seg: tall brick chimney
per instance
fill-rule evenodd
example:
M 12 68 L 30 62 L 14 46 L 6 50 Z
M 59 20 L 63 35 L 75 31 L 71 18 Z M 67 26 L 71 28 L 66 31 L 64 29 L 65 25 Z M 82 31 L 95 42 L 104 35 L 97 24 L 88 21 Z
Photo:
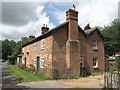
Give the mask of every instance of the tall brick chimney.
M 77 40 L 78 38 L 78 11 L 72 10 L 74 9 L 69 9 L 66 13 L 66 21 L 70 22 L 69 23 L 69 31 L 68 36 L 69 34 L 68 38 L 71 40 Z
M 74 10 L 76 9 L 72 10 L 74 9 L 69 9 L 66 13 L 66 21 L 70 22 L 69 23 L 68 30 L 68 40 L 66 42 L 66 65 L 68 72 L 68 77 L 72 77 L 76 76 L 75 77 L 80 75 L 80 41 L 78 39 L 78 11 Z
M 29 41 L 33 40 L 35 37 L 35 35 L 29 35 Z
M 46 24 L 46 27 L 44 23 L 43 26 L 41 29 L 41 34 L 45 34 L 48 30 L 49 32 L 49 29 Z

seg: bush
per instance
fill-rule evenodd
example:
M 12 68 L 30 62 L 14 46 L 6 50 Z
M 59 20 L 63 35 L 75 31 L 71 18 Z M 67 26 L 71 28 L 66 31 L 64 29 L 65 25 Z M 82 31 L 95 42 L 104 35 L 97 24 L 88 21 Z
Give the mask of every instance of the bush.
M 57 79 L 55 80 L 59 79 L 59 70 L 57 68 L 53 68 L 53 76 L 52 74 L 53 79 Z
M 15 63 L 15 61 L 13 57 L 12 56 L 8 56 L 8 64 L 10 64 L 14 65 Z
M 34 68 L 33 64 L 30 64 L 30 71 L 33 73 L 35 70 L 35 66 Z

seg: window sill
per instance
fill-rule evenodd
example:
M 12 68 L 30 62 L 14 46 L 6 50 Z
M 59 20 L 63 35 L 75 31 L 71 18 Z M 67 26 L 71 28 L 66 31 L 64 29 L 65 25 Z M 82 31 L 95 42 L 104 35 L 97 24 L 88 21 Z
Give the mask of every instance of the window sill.
M 96 69 L 99 67 L 97 66 L 92 67 L 95 69 Z
M 93 48 L 93 51 L 98 51 L 98 49 Z
M 44 49 L 41 49 L 42 52 Z
M 43 68 L 45 67 L 41 67 L 39 68 Z

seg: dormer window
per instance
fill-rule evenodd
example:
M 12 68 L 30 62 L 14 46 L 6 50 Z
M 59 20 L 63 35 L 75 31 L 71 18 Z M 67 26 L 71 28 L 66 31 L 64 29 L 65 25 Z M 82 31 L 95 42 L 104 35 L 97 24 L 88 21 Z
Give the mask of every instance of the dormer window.
M 92 47 L 93 49 L 97 49 L 97 40 L 93 40 L 92 43 Z
M 44 40 L 41 40 L 40 45 L 41 50 L 44 50 L 45 49 L 45 45 Z

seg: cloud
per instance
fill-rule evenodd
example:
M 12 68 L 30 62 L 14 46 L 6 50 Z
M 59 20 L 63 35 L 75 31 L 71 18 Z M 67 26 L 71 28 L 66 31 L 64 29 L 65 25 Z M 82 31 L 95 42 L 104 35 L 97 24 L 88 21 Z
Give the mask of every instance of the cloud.
M 27 2 L 2 2 L 2 23 L 5 24 L 19 26 L 21 26 L 27 24 L 31 19 L 33 21 L 37 19 L 37 17 L 35 13 L 35 9 L 39 4 L 42 5 L 41 3 L 37 3 L 33 2 L 35 3 Z
M 110 0 L 89 0 L 79 1 L 75 1 L 73 0 L 73 1 L 66 4 L 69 4 L 69 8 L 66 9 L 60 2 L 59 5 L 61 5 L 64 9 L 62 9 L 64 10 L 58 8 L 54 6 L 54 8 L 52 7 L 55 12 L 54 11 L 54 16 L 56 16 L 56 18 L 60 24 L 61 23 L 64 22 L 66 18 L 65 12 L 70 8 L 71 8 L 73 3 L 76 5 L 76 9 L 79 13 L 78 17 L 79 16 L 78 22 L 81 27 L 84 28 L 84 26 L 88 24 L 89 22 L 92 27 L 98 26 L 102 26 L 103 28 L 105 24 L 106 25 L 110 23 L 110 22 L 118 17 L 118 1 L 120 0 L 114 0 L 116 1 Z
M 117 3 L 108 2 L 104 2 L 100 1 L 102 2 L 96 2 L 84 3 L 81 5 L 76 6 L 79 8 L 77 8 L 79 12 L 79 23 L 82 27 L 86 25 L 84 24 L 91 23 L 89 24 L 93 27 L 96 26 L 100 26 L 104 27 L 104 25 L 106 25 L 110 23 L 113 19 L 117 18 L 117 10 L 118 6 L 117 8 Z
M 47 24 L 50 28 L 54 27 L 52 23 L 50 22 L 49 17 L 45 11 L 44 12 L 44 8 L 45 4 L 44 5 L 40 5 L 35 8 L 33 13 L 34 13 L 37 18 L 37 20 L 32 20 L 35 18 L 31 19 L 27 20 L 29 21 L 25 20 L 27 21 L 22 20 L 22 21 L 18 23 L 22 24 L 20 25 L 15 24 L 17 23 L 17 21 L 13 22 L 11 20 L 12 24 L 8 24 L 11 22 L 9 21 L 6 20 L 3 24 L 0 24 L 0 31 L 2 34 L 0 37 L 0 39 L 7 39 L 5 38 L 9 39 L 13 39 L 17 41 L 21 39 L 22 37 L 29 36 L 31 34 L 40 35 L 41 33 L 41 28 L 43 24 Z M 18 16 L 16 19 L 20 19 Z M 28 15 L 23 15 L 26 16 Z M 24 23 L 25 22 L 27 23 Z
M 83 28 L 89 22 L 92 27 L 97 26 L 102 26 L 107 25 L 111 21 L 116 18 L 117 18 L 118 12 L 117 7 L 118 9 L 118 0 L 83 0 L 78 1 L 72 0 L 69 2 L 2 2 L 2 24 L 0 24 L 0 31 L 2 35 L 0 35 L 0 39 L 13 39 L 18 41 L 19 40 L 23 37 L 25 36 L 29 36 L 31 34 L 40 35 L 41 31 L 41 28 L 43 24 L 47 24 L 50 29 L 57 25 L 62 23 L 66 21 L 66 13 L 65 13 L 70 7 L 71 9 L 73 2 L 76 6 L 76 9 L 79 13 L 79 22 L 78 20 L 79 25 Z

